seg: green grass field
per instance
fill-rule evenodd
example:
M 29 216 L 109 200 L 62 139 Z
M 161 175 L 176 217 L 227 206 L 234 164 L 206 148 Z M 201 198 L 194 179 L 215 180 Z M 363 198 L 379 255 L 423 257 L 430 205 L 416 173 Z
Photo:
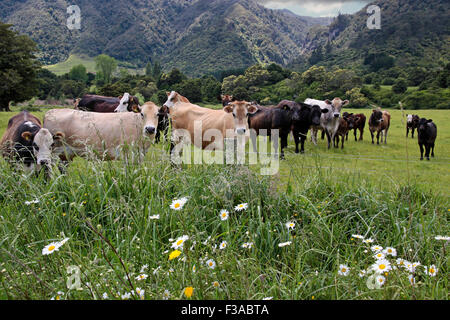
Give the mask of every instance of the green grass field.
M 416 112 L 421 116 L 433 119 L 437 125 L 436 159 L 421 161 L 416 139 L 406 138 L 401 111 L 391 110 L 392 122 L 387 145 L 371 145 L 367 126 L 363 142 L 355 142 L 351 134 L 343 149 L 327 150 L 324 140 L 316 147 L 308 139 L 305 155 L 295 155 L 292 138 L 277 176 L 261 176 L 257 166 L 211 165 L 170 166 L 167 144 L 153 145 L 144 162 L 135 162 L 131 156 L 116 162 L 77 159 L 64 175 L 56 175 L 47 181 L 43 176 L 29 177 L 0 161 L 0 264 L 0 299 L 105 299 L 124 299 L 126 293 L 140 291 L 142 295 L 132 294 L 129 299 L 186 299 L 184 288 L 194 288 L 191 299 L 351 299 L 448 299 L 448 241 L 435 239 L 437 235 L 449 236 L 450 134 L 450 111 L 423 110 Z M 382 287 L 374 286 L 371 270 L 376 260 L 370 247 L 374 245 L 396 248 L 396 256 L 386 255 L 389 272 L 381 273 Z M 66 282 L 73 283 L 76 276 L 66 269 L 70 266 L 79 266 L 81 285 L 69 290 Z M 68 237 L 68 241 L 49 255 L 41 254 L 45 246 Z M 422 264 L 410 271 L 396 262 L 398 258 Z M 4 132 L 7 122 L 14 113 L 0 113 L 0 133 Z M 184 197 L 189 198 L 181 210 L 170 209 L 172 201 Z M 183 248 L 176 252 L 171 244 L 184 235 L 188 236 Z M 353 235 L 360 235 L 375 240 L 368 245 Z M 229 219 L 220 220 L 221 209 L 229 210 Z M 430 275 L 423 266 L 435 266 L 437 273 Z M 247 202 L 248 209 L 236 211 L 235 206 Z M 170 261 L 169 256 L 173 252 L 181 254 Z M 286 228 L 289 221 L 295 224 L 293 229 Z M 339 272 L 344 264 L 349 272 Z M 45 109 L 36 114 L 42 119 Z M 226 248 L 219 247 L 226 240 Z M 372 111 L 362 110 L 368 116 Z M 409 276 L 415 277 L 412 285 Z

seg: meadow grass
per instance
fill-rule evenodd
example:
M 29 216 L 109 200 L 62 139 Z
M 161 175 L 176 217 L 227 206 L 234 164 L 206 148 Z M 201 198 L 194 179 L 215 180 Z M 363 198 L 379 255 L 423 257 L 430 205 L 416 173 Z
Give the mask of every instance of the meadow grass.
M 146 299 L 162 299 L 167 293 L 170 299 L 184 299 L 183 289 L 190 286 L 195 289 L 191 299 L 261 299 L 269 296 L 275 299 L 448 299 L 448 241 L 436 240 L 437 235 L 449 236 L 448 168 L 450 131 L 445 126 L 450 117 L 448 112 L 432 110 L 418 113 L 434 120 L 438 127 L 437 157 L 430 162 L 418 162 L 418 148 L 415 140 L 405 138 L 399 111 L 392 111 L 393 120 L 387 146 L 369 144 L 367 128 L 364 142 L 349 141 L 343 150 L 327 150 L 322 140 L 317 148 L 308 141 L 305 155 L 294 155 L 292 141 L 277 176 L 260 176 L 258 166 L 216 165 L 195 165 L 171 166 L 166 143 L 152 147 L 144 162 L 134 162 L 131 157 L 112 162 L 76 159 L 64 174 L 56 174 L 47 181 L 44 176 L 28 176 L 0 161 L 0 276 L 1 282 L 0 299 L 101 299 L 105 292 L 109 299 L 121 299 L 123 294 L 141 288 Z M 397 248 L 397 257 L 387 256 L 397 268 L 385 275 L 386 282 L 379 290 L 367 287 L 368 275 L 360 278 L 359 271 L 368 269 L 375 261 L 370 247 L 375 244 Z M 66 285 L 69 266 L 80 266 L 82 288 L 69 290 Z M 189 236 L 179 257 L 169 261 L 172 241 L 184 235 Z M 396 258 L 422 263 L 414 272 L 415 286 L 408 279 L 410 272 L 396 264 Z M 70 238 L 59 250 L 47 255 L 42 255 L 42 249 L 53 241 L 59 240 Z M 170 208 L 172 200 L 188 197 L 186 204 L 179 212 Z M 435 265 L 439 272 L 433 277 L 426 274 L 423 266 Z M 12 113 L 1 113 L 0 126 L 4 128 Z M 227 209 L 230 214 L 228 220 L 222 221 L 219 216 L 220 209 Z M 338 274 L 341 263 L 351 268 L 347 276 Z M 355 233 L 375 240 L 371 245 L 356 238 Z M 247 210 L 235 211 L 235 205 L 248 202 Z M 213 270 L 205 262 L 212 258 L 217 265 Z M 286 227 L 287 221 L 296 223 L 292 231 Z M 223 251 L 218 247 L 223 240 L 228 243 Z M 145 280 L 136 280 L 139 274 L 149 275 Z M 243 243 L 253 243 L 252 248 L 242 248 Z M 289 241 L 290 245 L 279 247 L 280 243 Z

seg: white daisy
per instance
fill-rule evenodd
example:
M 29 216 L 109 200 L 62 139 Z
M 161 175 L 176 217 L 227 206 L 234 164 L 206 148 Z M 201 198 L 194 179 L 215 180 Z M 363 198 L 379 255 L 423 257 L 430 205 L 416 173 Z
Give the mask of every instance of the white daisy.
M 359 273 L 359 277 L 361 277 L 361 278 L 365 276 L 367 272 L 366 270 L 361 270 Z
M 385 254 L 382 252 L 377 252 L 374 256 L 374 258 L 379 260 L 380 259 L 385 259 Z
M 61 243 L 57 242 L 53 242 L 49 244 L 42 249 L 42 255 L 48 255 L 56 251 L 58 251 L 60 246 L 58 245 Z
M 385 283 L 386 279 L 384 276 L 380 275 L 379 274 L 376 278 L 376 280 L 377 284 L 381 287 Z
M 171 209 L 176 210 L 181 210 L 188 200 L 188 198 L 187 197 L 183 197 L 183 198 L 175 200 L 174 200 L 170 206 Z
M 242 243 L 242 248 L 246 248 L 251 249 L 253 245 L 253 242 L 248 242 L 243 244 Z
M 219 246 L 220 250 L 222 250 L 226 248 L 227 246 L 227 241 L 222 241 L 220 245 Z
M 25 205 L 27 205 L 36 204 L 40 202 L 41 201 L 37 199 L 35 200 L 29 201 L 25 201 Z
M 411 284 L 411 285 L 415 285 L 416 281 L 415 283 L 415 279 L 413 275 L 409 275 L 408 278 Z
M 158 214 L 159 215 L 155 215 L 149 216 L 150 221 L 151 220 L 156 220 L 160 219 L 160 215 Z
M 107 293 L 105 293 L 107 292 L 103 293 L 102 298 L 105 299 L 105 300 L 109 298 Z
M 137 276 L 136 279 L 137 281 L 141 281 L 147 279 L 148 277 L 148 275 L 146 274 L 141 274 Z
M 366 239 L 364 239 L 363 242 L 369 244 L 374 242 L 374 240 L 370 238 Z
M 357 234 L 353 234 L 352 237 L 353 238 L 364 240 L 364 236 Z
M 224 221 L 228 219 L 229 217 L 229 213 L 226 209 L 222 209 L 220 212 L 220 217 L 222 221 Z
M 339 264 L 339 269 L 338 274 L 343 276 L 347 276 L 348 275 L 350 270 L 348 266 L 343 264 L 341 264 L 340 266 Z
M 374 252 L 379 252 L 383 250 L 383 247 L 382 247 L 378 245 L 375 245 L 371 247 L 371 250 Z
M 163 294 L 163 300 L 168 300 L 170 296 L 170 292 L 166 289 Z
M 290 241 L 282 243 L 280 243 L 278 245 L 279 247 L 283 247 L 291 245 L 292 242 Z
M 177 238 L 175 242 L 173 242 L 171 248 L 177 249 L 182 248 L 183 248 L 184 242 L 190 238 L 186 235 L 182 235 L 184 236 Z
M 145 290 L 142 289 L 138 287 L 136 288 L 136 292 L 139 296 L 141 300 L 144 300 L 145 296 Z
M 247 203 L 244 203 L 237 205 L 235 208 L 236 211 L 240 211 L 245 210 L 248 208 L 248 204 Z
M 196 266 L 194 265 L 192 269 L 192 272 L 195 273 L 196 271 Z
M 388 272 L 392 269 L 391 265 L 389 261 L 384 259 L 379 259 L 381 260 L 377 260 L 371 267 L 371 269 L 377 273 L 381 273 Z
M 384 249 L 383 252 L 386 255 L 390 255 L 394 257 L 398 256 L 397 255 L 397 252 L 395 248 L 391 247 L 388 247 Z
M 439 240 L 450 241 L 450 237 L 448 236 L 441 236 L 439 235 L 434 238 L 437 240 Z
M 435 265 L 430 265 L 429 267 L 425 266 L 424 265 L 425 270 L 425 274 L 426 274 L 432 277 L 436 276 L 436 275 L 438 271 L 438 270 Z
M 292 222 L 287 222 L 285 225 L 288 230 L 293 230 L 295 227 L 295 223 L 291 221 Z
M 209 268 L 211 269 L 215 269 L 216 265 L 215 261 L 213 259 L 209 259 L 206 263 Z
M 122 300 L 126 300 L 130 299 L 131 295 L 131 293 L 126 293 L 122 295 L 121 296 Z

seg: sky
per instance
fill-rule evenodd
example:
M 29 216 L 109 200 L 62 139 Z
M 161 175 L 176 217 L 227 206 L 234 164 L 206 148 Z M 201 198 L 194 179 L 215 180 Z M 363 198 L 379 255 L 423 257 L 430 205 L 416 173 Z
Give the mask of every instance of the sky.
M 297 14 L 303 16 L 311 16 L 315 17 L 326 16 L 337 16 L 339 12 L 342 13 L 354 13 L 360 10 L 367 4 L 371 2 L 370 0 L 258 0 L 267 7 L 273 9 L 288 9 Z

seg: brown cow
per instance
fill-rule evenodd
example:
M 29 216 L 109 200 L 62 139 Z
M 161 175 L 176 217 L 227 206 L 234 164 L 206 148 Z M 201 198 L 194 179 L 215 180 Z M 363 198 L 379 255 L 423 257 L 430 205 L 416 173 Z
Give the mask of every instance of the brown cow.
M 221 95 L 221 99 L 223 107 L 225 107 L 227 105 L 231 102 L 235 101 L 234 97 L 231 95 Z
M 354 125 L 354 119 L 352 115 L 346 114 L 345 113 L 341 119 L 340 117 L 340 121 L 338 129 L 336 133 L 335 139 L 335 143 L 338 147 L 339 145 L 339 138 L 341 137 L 342 141 L 342 144 L 341 149 L 344 149 L 344 141 L 349 131 L 353 129 Z
M 387 144 L 387 136 L 390 125 L 391 115 L 386 111 L 382 111 L 379 107 L 378 109 L 374 109 L 371 116 L 369 120 L 369 129 L 371 133 L 372 140 L 372 144 L 374 144 L 374 132 L 377 132 L 377 144 L 381 144 L 379 143 L 380 133 L 381 135 L 381 143 L 383 140 L 383 133 L 385 137 L 385 142 L 383 143 Z
M 343 116 L 351 117 L 353 121 L 353 126 L 355 141 L 358 141 L 357 134 L 357 130 L 361 131 L 360 132 L 360 136 L 359 141 L 363 141 L 363 135 L 366 122 L 366 116 L 363 114 L 349 114 L 347 112 L 343 113 Z M 347 142 L 349 133 L 347 133 L 346 138 Z
M 139 112 L 140 108 L 138 98 L 125 93 L 124 95 L 117 98 L 113 97 L 109 97 L 94 95 L 86 95 L 80 100 L 75 109 L 78 110 L 86 111 L 103 113 L 126 112 Z
M 173 91 L 168 94 L 168 99 L 164 105 L 165 107 L 169 108 L 169 114 L 172 125 L 172 138 L 171 153 L 175 144 L 185 139 L 190 139 L 189 143 L 195 144 L 198 148 L 212 150 L 224 150 L 224 138 L 236 138 L 237 135 L 245 135 L 248 131 L 248 115 L 257 112 L 257 107 L 245 101 L 235 101 L 230 103 L 221 110 L 214 110 L 189 103 L 188 99 Z

